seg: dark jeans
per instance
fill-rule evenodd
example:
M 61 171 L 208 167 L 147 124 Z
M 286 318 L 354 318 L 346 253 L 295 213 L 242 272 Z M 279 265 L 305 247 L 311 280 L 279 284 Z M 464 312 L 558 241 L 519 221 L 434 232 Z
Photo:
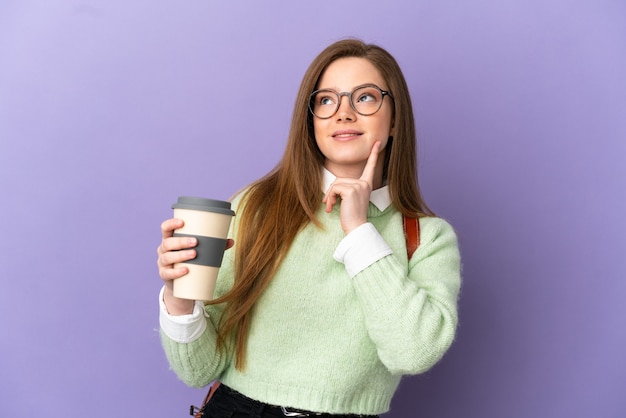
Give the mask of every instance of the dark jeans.
M 209 402 L 204 412 L 203 418 L 284 418 L 289 415 L 285 415 L 280 407 L 266 404 L 249 398 L 231 389 L 222 383 L 218 388 Z M 308 416 L 312 417 L 331 418 L 356 418 L 360 415 L 344 415 L 322 414 L 318 415 L 314 413 L 303 411 L 296 411 L 302 413 L 302 415 L 291 415 L 295 418 L 299 416 L 304 417 Z M 377 416 L 367 416 L 373 418 L 377 418 Z

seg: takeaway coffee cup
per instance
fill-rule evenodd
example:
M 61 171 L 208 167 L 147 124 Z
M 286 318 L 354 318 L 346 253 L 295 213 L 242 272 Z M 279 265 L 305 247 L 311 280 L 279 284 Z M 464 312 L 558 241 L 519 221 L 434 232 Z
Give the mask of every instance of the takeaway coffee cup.
M 198 244 L 195 248 L 197 255 L 194 259 L 181 263 L 177 263 L 175 267 L 185 266 L 190 270 L 187 274 L 173 281 L 173 295 L 179 298 L 204 301 L 213 299 L 215 284 L 226 246 L 228 232 L 232 218 L 235 214 L 232 210 L 229 202 L 196 197 L 181 196 L 173 206 L 174 217 L 184 221 L 184 226 L 174 231 L 174 236 L 187 237 L 196 237 Z

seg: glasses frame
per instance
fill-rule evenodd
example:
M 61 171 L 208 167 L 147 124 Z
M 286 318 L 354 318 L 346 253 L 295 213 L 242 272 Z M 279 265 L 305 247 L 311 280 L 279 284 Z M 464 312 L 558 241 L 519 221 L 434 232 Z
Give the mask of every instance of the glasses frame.
M 349 92 L 338 92 L 332 89 L 321 89 L 313 91 L 309 97 L 309 102 L 308 106 L 309 110 L 313 116 L 319 119 L 329 119 L 335 115 L 341 105 L 342 96 L 347 96 L 351 107 L 357 114 L 364 116 L 370 116 L 376 114 L 382 107 L 386 95 L 394 101 L 396 101 L 390 91 L 384 90 L 374 84 L 363 84 L 356 87 Z M 378 90 L 381 94 L 382 98 L 379 106 L 377 110 L 371 113 L 365 114 L 357 110 L 352 100 L 352 96 L 355 91 L 367 87 L 372 87 Z M 328 117 L 321 117 L 315 114 L 312 106 L 314 96 L 321 92 L 329 92 L 335 94 L 338 98 L 335 109 Z

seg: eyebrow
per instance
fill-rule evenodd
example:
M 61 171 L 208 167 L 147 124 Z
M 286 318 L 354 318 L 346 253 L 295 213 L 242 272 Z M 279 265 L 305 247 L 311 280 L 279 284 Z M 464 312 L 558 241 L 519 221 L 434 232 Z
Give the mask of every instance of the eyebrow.
M 388 89 L 386 88 L 381 87 L 374 83 L 365 83 L 356 86 L 349 90 L 350 92 L 363 87 L 371 87 L 373 86 L 381 89 L 386 91 Z M 326 87 L 328 88 L 321 88 L 317 87 L 315 91 L 324 90 L 328 90 L 333 91 L 338 93 L 340 92 L 338 89 L 334 88 Z

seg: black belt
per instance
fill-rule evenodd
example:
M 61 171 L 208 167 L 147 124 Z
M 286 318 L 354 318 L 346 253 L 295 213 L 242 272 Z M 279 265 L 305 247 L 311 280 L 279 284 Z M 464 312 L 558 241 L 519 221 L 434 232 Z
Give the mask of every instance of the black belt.
M 238 402 L 242 403 L 254 409 L 262 407 L 264 411 L 268 412 L 273 415 L 297 418 L 302 417 L 342 418 L 378 418 L 377 415 L 342 414 L 336 414 L 315 412 L 268 404 L 252 399 L 238 392 L 222 383 L 216 392 L 222 392 L 222 395 L 236 398 Z

